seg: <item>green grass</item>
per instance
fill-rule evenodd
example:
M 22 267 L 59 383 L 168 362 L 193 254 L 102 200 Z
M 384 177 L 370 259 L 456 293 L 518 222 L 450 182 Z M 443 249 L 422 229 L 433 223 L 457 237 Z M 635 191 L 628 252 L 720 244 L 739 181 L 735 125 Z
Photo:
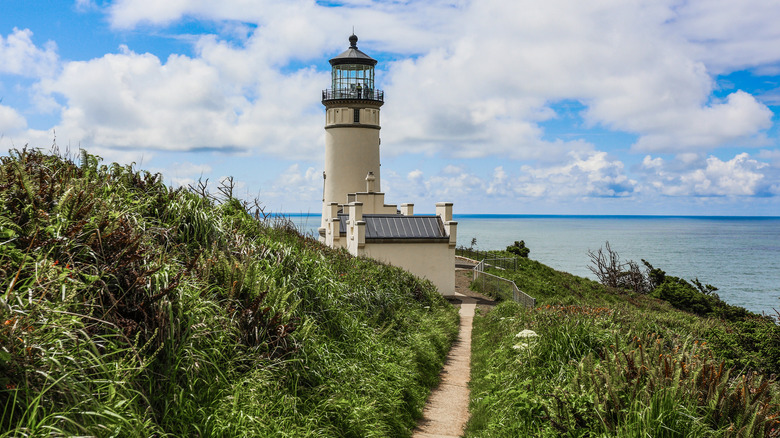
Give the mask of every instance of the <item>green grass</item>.
M 310 436 L 409 436 L 457 331 L 457 314 L 430 284 L 392 267 L 326 248 L 288 226 L 274 227 L 246 211 L 248 206 L 229 196 L 217 197 L 164 187 L 159 176 L 117 165 L 103 166 L 97 157 L 83 153 L 78 165 L 57 156 L 22 149 L 0 160 L 0 436 Z
M 773 377 L 775 363 L 765 357 L 780 340 L 780 329 L 764 319 L 752 316 L 738 323 L 703 317 L 677 310 L 668 303 L 650 296 L 608 289 L 595 282 L 554 270 L 533 260 L 518 258 L 519 267 L 516 272 L 495 270 L 490 272 L 511 279 L 523 290 L 537 299 L 537 308 L 527 309 L 512 302 L 504 302 L 488 313 L 475 318 L 472 343 L 471 418 L 467 427 L 466 437 L 560 436 L 671 437 L 775 437 L 780 436 L 780 387 Z M 516 337 L 522 330 L 533 330 L 539 337 Z M 747 335 L 751 328 L 756 334 L 753 339 Z

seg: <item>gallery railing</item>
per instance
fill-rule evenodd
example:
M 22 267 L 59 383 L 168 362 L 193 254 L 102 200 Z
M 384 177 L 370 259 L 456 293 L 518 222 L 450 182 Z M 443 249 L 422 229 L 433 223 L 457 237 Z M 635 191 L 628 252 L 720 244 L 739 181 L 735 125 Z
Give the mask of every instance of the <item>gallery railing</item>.
M 352 99 L 367 100 L 383 102 L 384 98 L 384 94 L 383 90 L 379 90 L 366 88 L 361 89 L 353 88 L 343 88 L 341 89 L 327 89 L 322 91 L 322 101 L 346 99 Z

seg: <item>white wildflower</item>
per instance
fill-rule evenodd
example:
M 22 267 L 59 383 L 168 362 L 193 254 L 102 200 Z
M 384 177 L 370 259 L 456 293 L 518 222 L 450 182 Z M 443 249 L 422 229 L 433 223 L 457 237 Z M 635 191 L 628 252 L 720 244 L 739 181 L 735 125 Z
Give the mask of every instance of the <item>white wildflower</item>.
M 525 329 L 520 332 L 515 336 L 518 338 L 534 338 L 539 337 L 537 333 L 531 330 Z

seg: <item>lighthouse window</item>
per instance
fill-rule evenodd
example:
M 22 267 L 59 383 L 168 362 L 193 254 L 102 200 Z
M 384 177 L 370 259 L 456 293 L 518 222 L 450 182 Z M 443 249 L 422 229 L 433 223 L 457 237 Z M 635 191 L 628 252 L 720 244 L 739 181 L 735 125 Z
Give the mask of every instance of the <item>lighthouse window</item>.
M 369 65 L 354 64 L 335 65 L 332 70 L 332 88 L 337 94 L 346 97 L 352 98 L 356 97 L 358 83 L 361 87 L 365 92 L 374 88 L 374 67 Z
M 359 123 L 360 121 L 360 109 L 356 108 L 352 110 L 354 111 L 353 119 L 354 117 L 354 123 Z

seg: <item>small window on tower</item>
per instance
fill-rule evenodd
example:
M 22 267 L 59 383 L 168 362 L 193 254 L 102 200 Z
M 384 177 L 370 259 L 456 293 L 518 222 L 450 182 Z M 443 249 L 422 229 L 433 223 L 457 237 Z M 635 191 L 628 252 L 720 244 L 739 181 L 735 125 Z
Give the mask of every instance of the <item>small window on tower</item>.
M 354 123 L 359 123 L 360 121 L 360 109 L 356 108 L 354 110 L 353 108 L 354 114 L 353 119 L 354 117 Z

